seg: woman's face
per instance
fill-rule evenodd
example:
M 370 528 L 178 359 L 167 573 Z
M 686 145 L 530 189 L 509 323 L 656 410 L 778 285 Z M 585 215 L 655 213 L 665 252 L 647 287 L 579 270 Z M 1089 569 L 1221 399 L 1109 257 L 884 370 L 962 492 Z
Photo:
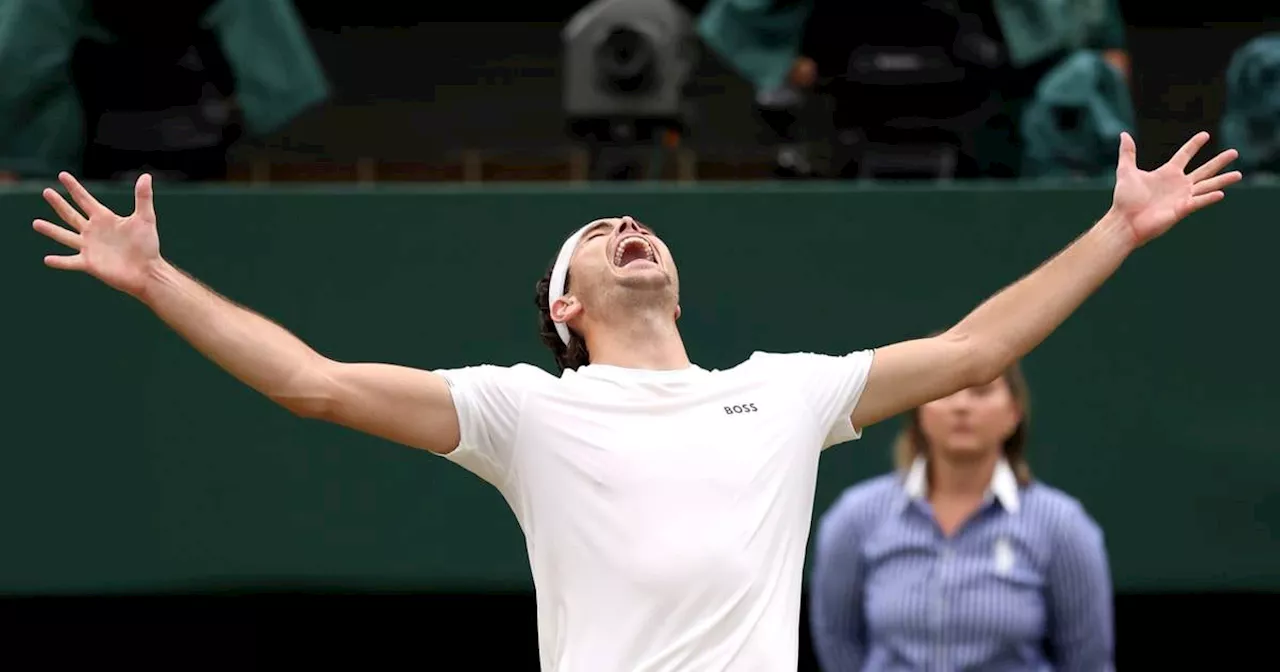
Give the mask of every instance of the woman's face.
M 919 410 L 919 422 L 922 433 L 934 454 L 952 458 L 976 458 L 999 452 L 1007 438 L 1011 436 L 1021 419 L 1021 412 L 1006 380 L 1002 377 L 985 385 L 964 389 L 949 396 L 923 405 Z

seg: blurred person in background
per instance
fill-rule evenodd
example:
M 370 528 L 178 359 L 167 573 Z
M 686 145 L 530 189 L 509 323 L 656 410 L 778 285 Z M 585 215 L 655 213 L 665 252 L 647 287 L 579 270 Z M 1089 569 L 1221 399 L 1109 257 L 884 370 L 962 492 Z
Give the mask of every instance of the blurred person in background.
M 1041 79 L 1077 51 L 1093 52 L 1127 83 L 1130 67 L 1118 0 L 1084 0 L 1066 3 L 1049 0 L 918 0 L 863 6 L 824 0 L 710 0 L 697 26 L 705 44 L 755 87 L 757 110 L 779 143 L 777 173 L 788 176 L 814 176 L 821 172 L 809 155 L 810 142 L 825 134 L 832 145 L 832 164 L 826 171 L 833 177 L 876 177 L 889 172 L 905 177 L 1020 177 L 1024 151 L 1023 109 L 1038 96 Z M 1071 115 L 1057 119 L 1059 134 L 1035 126 L 1031 142 L 1043 144 L 1037 155 L 1055 155 L 1082 133 Z M 1123 117 L 1126 104 L 1112 104 L 1112 89 L 1077 91 L 1069 87 L 1092 86 L 1094 81 L 1075 76 L 1068 82 L 1068 97 L 1102 101 Z M 1104 126 L 1100 133 L 1111 133 L 1102 151 L 1104 172 L 1115 164 L 1112 127 Z M 817 95 L 829 99 L 828 111 L 805 113 Z M 806 126 L 819 115 L 825 115 L 822 132 Z M 1062 97 L 1063 78 L 1057 79 L 1054 95 Z
M 1127 82 L 1119 70 L 1097 51 L 1077 50 L 1046 73 L 1035 86 L 1034 94 L 1022 107 L 1018 130 L 1021 147 L 1021 176 L 1025 178 L 1088 179 L 1106 176 L 1115 157 L 1113 145 L 1108 139 L 1122 132 L 1135 130 L 1136 120 Z
M 923 405 L 909 413 L 893 449 L 897 471 L 850 487 L 821 519 L 816 537 L 810 617 L 815 650 L 824 672 L 912 670 L 954 670 L 1096 672 L 1111 669 L 1113 658 L 1112 586 L 1102 531 L 1077 500 L 1033 478 L 1026 459 L 1029 424 L 1029 390 L 1017 363 L 996 379 Z
M 305 110 L 328 98 L 328 86 L 292 4 L 287 0 L 128 0 L 7 0 L 0 4 L 0 77 L 6 84 L 0 92 L 0 172 L 11 179 L 49 178 L 70 167 L 90 180 L 132 180 L 143 171 L 176 180 L 218 180 L 227 178 L 227 151 L 245 132 L 256 137 L 274 132 Z
M 1273 179 L 1280 174 L 1280 85 L 1280 32 L 1269 32 L 1251 39 L 1233 54 L 1225 73 L 1226 87 L 1225 107 L 1221 123 L 1223 141 L 1240 143 L 1240 163 L 1249 169 L 1253 177 L 1263 176 Z

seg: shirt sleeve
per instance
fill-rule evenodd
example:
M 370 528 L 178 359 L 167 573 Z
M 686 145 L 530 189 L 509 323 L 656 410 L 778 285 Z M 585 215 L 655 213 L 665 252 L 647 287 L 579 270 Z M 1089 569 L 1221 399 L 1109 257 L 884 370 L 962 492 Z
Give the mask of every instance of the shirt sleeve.
M 816 657 L 823 672 L 861 671 L 865 651 L 864 620 L 862 614 L 863 585 L 865 570 L 861 555 L 861 537 L 854 514 L 847 504 L 834 507 L 820 522 L 816 541 L 810 591 L 810 628 Z
M 865 387 L 874 353 L 871 349 L 838 356 L 810 353 L 771 354 L 757 353 L 752 357 L 767 359 L 777 366 L 777 375 L 794 381 L 805 403 L 812 411 L 825 435 L 822 448 L 861 438 L 861 428 L 853 427 L 851 417 Z
M 521 364 L 511 367 L 487 365 L 434 371 L 444 378 L 449 386 L 458 418 L 460 433 L 459 445 L 445 457 L 500 489 L 505 488 L 511 476 L 516 436 L 525 394 L 543 378 L 550 375 L 535 367 Z
M 1047 598 L 1050 614 L 1050 648 L 1057 670 L 1064 672 L 1095 672 L 1113 670 L 1113 601 L 1112 586 L 1103 536 L 1100 527 L 1077 505 L 1060 520 L 1054 535 L 1053 550 L 1048 567 Z

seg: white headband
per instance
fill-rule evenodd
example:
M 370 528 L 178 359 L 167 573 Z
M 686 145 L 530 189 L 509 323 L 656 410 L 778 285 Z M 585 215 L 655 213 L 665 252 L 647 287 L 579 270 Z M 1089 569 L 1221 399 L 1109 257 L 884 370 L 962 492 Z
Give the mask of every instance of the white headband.
M 567 274 L 573 254 L 582 235 L 594 224 L 588 223 L 566 239 L 561 248 L 552 270 L 550 282 L 548 301 L 549 312 L 553 303 L 564 295 Z M 569 345 L 571 338 L 571 334 L 566 324 L 553 321 L 556 330 L 564 344 Z

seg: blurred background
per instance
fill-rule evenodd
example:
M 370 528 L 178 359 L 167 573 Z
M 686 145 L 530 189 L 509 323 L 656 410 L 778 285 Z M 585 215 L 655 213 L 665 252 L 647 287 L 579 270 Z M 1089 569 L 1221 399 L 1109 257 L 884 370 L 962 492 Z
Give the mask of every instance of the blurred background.
M 1270 102 L 1269 41 L 1243 48 L 1275 27 L 1235 0 L 1208 7 L 1160 7 L 1116 0 L 944 0 L 868 6 L 819 0 L 738 0 L 589 4 L 555 1 L 513 10 L 480 2 L 429 10 L 378 0 L 351 5 L 197 0 L 188 3 L 15 0 L 4 3 L 0 60 L 6 83 L 0 164 L 11 177 L 43 177 L 69 165 L 105 177 L 170 161 L 174 178 L 243 182 L 560 181 L 598 179 L 738 180 L 777 177 L 1017 177 L 1106 175 L 1116 129 L 1134 130 L 1143 159 L 1163 157 L 1197 129 L 1256 139 Z M 1234 114 L 1243 130 L 1223 129 L 1224 118 Z
M 156 174 L 161 235 L 168 256 L 213 287 L 278 320 L 330 355 L 431 367 L 526 361 L 551 366 L 537 342 L 532 289 L 565 234 L 592 217 L 629 213 L 655 225 L 682 261 L 686 340 L 703 366 L 729 367 L 755 349 L 852 350 L 941 328 L 1068 242 L 1106 209 L 1120 130 L 1135 134 L 1142 168 L 1155 167 L 1198 129 L 1239 150 L 1247 181 L 1223 203 L 1145 251 L 1025 364 L 1038 404 L 1030 460 L 1041 477 L 1078 497 L 1106 532 L 1116 586 L 1117 661 L 1122 669 L 1262 669 L 1275 654 L 1263 631 L 1280 601 L 1280 458 L 1270 422 L 1280 361 L 1266 336 L 1274 332 L 1275 172 L 1280 165 L 1280 18 L 1266 8 L 1232 0 L 1192 6 L 1112 0 L 923 0 L 879 4 L 808 0 L 542 2 L 518 7 L 488 2 L 405 4 L 376 0 L 328 5 L 315 0 L 0 0 L 0 278 L 7 289 L 9 430 L 0 453 L 0 627 L 14 647 L 13 670 L 108 664 L 162 669 L 285 669 L 336 663 L 355 669 L 537 669 L 534 604 L 520 532 L 496 492 L 437 459 L 289 417 L 222 375 L 136 306 L 87 281 L 39 267 L 48 246 L 28 226 L 45 209 L 38 192 L 62 169 L 84 176 L 111 206 L 129 208 L 131 182 L 142 170 Z M 847 485 L 889 469 L 892 426 L 826 455 L 815 516 Z M 802 623 L 801 670 L 817 670 Z M 724 248 L 724 226 L 734 225 L 737 250 Z M 441 315 L 440 293 L 459 306 Z

